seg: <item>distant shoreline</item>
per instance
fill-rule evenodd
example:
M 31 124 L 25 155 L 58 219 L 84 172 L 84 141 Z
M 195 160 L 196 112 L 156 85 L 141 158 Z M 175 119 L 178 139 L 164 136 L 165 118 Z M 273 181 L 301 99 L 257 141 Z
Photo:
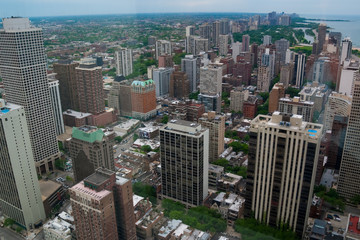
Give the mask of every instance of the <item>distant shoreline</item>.
M 311 21 L 321 21 L 336 22 L 350 22 L 350 20 L 333 19 L 319 19 L 309 18 L 305 18 L 306 20 Z

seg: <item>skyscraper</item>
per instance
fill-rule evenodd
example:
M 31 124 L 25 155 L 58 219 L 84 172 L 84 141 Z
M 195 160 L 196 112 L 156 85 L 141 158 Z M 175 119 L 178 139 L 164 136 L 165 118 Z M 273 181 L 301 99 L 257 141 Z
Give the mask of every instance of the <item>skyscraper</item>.
M 125 77 L 129 75 L 133 72 L 133 60 L 132 51 L 133 50 L 124 48 L 115 52 L 116 68 L 116 74 L 117 76 L 122 75 Z
M 72 63 L 71 60 L 59 60 L 58 62 L 53 64 L 53 72 L 57 73 L 56 77 L 59 81 L 59 86 L 60 96 L 62 108 L 64 110 L 70 109 L 78 111 L 79 109 L 79 100 L 77 88 L 76 76 L 75 72 L 75 68 L 78 67 L 79 63 Z
M 352 98 L 349 96 L 341 94 L 334 92 L 332 92 L 330 96 L 329 95 L 328 100 L 325 106 L 324 115 L 324 131 L 327 131 L 332 129 L 333 122 L 335 116 L 349 117 L 350 113 L 351 105 Z
M 269 66 L 261 66 L 258 68 L 257 85 L 257 90 L 259 90 L 261 92 L 269 92 L 269 90 L 271 79 L 271 71 Z
M 155 84 L 153 80 L 139 81 L 138 79 L 137 81 L 133 81 L 131 85 L 131 96 L 132 112 L 132 116 L 139 119 L 146 120 L 156 115 L 156 101 Z
M 247 52 L 250 51 L 250 36 L 246 34 L 247 35 L 243 35 L 242 38 L 242 50 L 243 52 Z
M 90 126 L 83 126 L 78 128 L 74 127 L 72 133 L 72 137 L 69 143 L 69 149 L 70 155 L 73 161 L 73 166 L 75 181 L 78 182 L 82 181 L 85 178 L 94 173 L 97 168 L 102 167 L 106 168 L 110 170 L 115 170 L 113 149 L 115 133 L 110 131 L 106 132 L 96 127 Z
M 220 29 L 220 22 L 218 21 L 216 21 L 212 23 L 212 36 L 211 41 L 213 46 L 215 46 L 215 47 L 219 45 L 219 41 Z
M 266 46 L 271 44 L 272 42 L 272 37 L 269 35 L 264 35 L 263 38 L 263 45 L 265 45 Z
M 198 59 L 196 58 L 192 55 L 186 55 L 181 61 L 181 70 L 187 74 L 189 81 L 189 92 L 194 92 L 197 90 L 197 86 L 200 78 L 200 67 L 198 63 Z
M 325 42 L 326 36 L 327 28 L 326 24 L 320 23 L 322 24 L 319 24 L 318 31 L 317 40 L 318 44 L 317 47 L 317 54 L 320 54 L 323 50 Z
M 227 19 L 222 19 L 221 21 L 220 19 L 220 23 L 219 34 L 224 35 L 226 35 L 230 33 L 230 21 Z
M 156 97 L 163 97 L 168 95 L 169 93 L 170 79 L 170 75 L 173 73 L 174 69 L 172 68 L 156 68 L 158 69 L 153 69 L 153 80 L 155 83 Z
M 268 110 L 271 114 L 272 113 L 278 110 L 279 102 L 280 98 L 284 98 L 285 96 L 285 88 L 283 84 L 281 83 L 276 83 L 273 87 L 269 95 L 269 105 Z
M 38 173 L 43 173 L 51 171 L 54 167 L 54 161 L 59 155 L 54 119 L 51 107 L 51 102 L 46 69 L 47 65 L 46 56 L 43 45 L 43 36 L 42 29 L 32 27 L 28 18 L 5 18 L 3 21 L 3 28 L 0 32 L 0 70 L 3 80 L 6 93 L 6 97 L 9 102 L 23 106 L 25 110 L 26 118 L 29 130 L 31 146 L 34 157 L 36 169 Z
M 360 190 L 359 186 L 360 182 L 360 147 L 359 149 L 360 136 L 360 81 L 356 80 L 354 83 L 354 89 L 351 108 L 350 114 L 344 146 L 344 149 L 341 163 L 339 179 L 338 186 L 338 191 L 340 195 L 348 199 L 350 199 L 357 194 L 360 195 Z
M 299 236 L 303 236 L 306 229 L 312 197 L 318 158 L 322 133 L 322 125 L 310 123 L 302 121 L 302 117 L 298 115 L 290 115 L 274 112 L 272 116 L 258 115 L 251 123 L 250 133 L 246 199 L 245 206 L 245 216 L 251 217 L 252 213 L 255 218 L 270 225 L 279 227 L 286 223 Z
M 222 92 L 222 78 L 223 64 L 209 64 L 208 67 L 201 67 L 200 70 L 200 93 L 211 94 L 221 94 Z
M 201 204 L 208 194 L 208 184 L 209 138 L 209 130 L 203 127 L 199 124 L 181 120 L 171 120 L 167 125 L 160 128 L 160 149 L 162 188 L 162 197 L 180 202 L 188 206 L 197 206 Z
M 281 64 L 285 64 L 286 54 L 288 48 L 289 50 L 289 41 L 285 39 L 281 39 L 276 41 L 275 42 L 276 50 L 279 55 L 280 53 L 280 60 Z
M 294 76 L 295 82 L 292 83 L 298 87 L 302 87 L 302 86 L 304 83 L 305 68 L 306 62 L 306 55 L 301 53 L 297 53 L 295 54 L 294 67 Z
M 108 96 L 108 106 L 117 110 L 117 114 L 123 116 L 131 117 L 132 116 L 131 95 L 131 81 L 126 80 L 123 76 L 117 76 L 114 80 Z
M 65 132 L 62 111 L 60 95 L 59 88 L 59 81 L 55 78 L 56 74 L 56 73 L 52 74 L 49 74 L 48 76 L 51 101 L 53 112 L 54 118 L 55 120 L 56 134 L 59 135 L 63 134 Z
M 46 218 L 38 181 L 36 171 L 34 165 L 34 160 L 24 108 L 18 105 L 7 103 L 2 99 L 0 99 L 0 190 L 0 207 L 4 215 L 14 220 L 19 224 L 29 230 L 40 225 Z
M 205 24 L 199 26 L 199 30 L 201 38 L 208 39 L 208 43 L 210 43 L 207 45 L 211 46 L 211 39 L 212 37 L 211 32 L 212 28 L 210 24 L 205 23 Z
M 222 56 L 226 56 L 228 52 L 228 42 L 229 36 L 227 35 L 220 35 L 219 38 L 219 54 Z
M 195 27 L 193 26 L 187 26 L 186 29 L 186 37 L 193 35 L 194 35 L 195 29 Z
M 186 38 L 186 52 L 195 55 L 199 55 L 201 51 L 202 52 L 207 52 L 209 48 L 209 44 L 208 39 L 202 38 L 198 36 L 190 36 Z
M 77 88 L 79 99 L 79 108 L 80 112 L 89 113 L 96 115 L 105 111 L 105 104 L 103 86 L 102 72 L 102 68 L 96 65 L 95 59 L 86 58 L 82 59 L 79 66 L 75 68 L 76 75 L 77 81 Z
M 239 112 L 243 112 L 243 106 L 244 102 L 248 100 L 249 94 L 249 90 L 237 89 L 235 89 L 230 92 L 230 110 L 232 111 Z
M 184 72 L 176 71 L 172 73 L 170 77 L 169 96 L 173 98 L 179 98 L 177 99 L 187 98 L 189 95 L 189 81 L 186 73 Z
M 341 51 L 340 64 L 344 64 L 345 59 L 346 60 L 350 60 L 352 55 L 352 40 L 351 42 L 350 38 L 345 38 L 342 42 Z
M 166 40 L 157 40 L 156 43 L 156 58 L 157 60 L 159 56 L 164 55 L 171 55 L 172 53 L 172 49 L 171 42 Z

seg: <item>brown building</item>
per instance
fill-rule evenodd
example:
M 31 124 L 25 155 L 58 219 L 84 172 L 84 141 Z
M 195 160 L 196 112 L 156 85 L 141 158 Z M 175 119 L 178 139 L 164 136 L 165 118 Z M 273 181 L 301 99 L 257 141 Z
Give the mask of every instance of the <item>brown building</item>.
M 249 96 L 248 101 L 244 102 L 243 107 L 243 114 L 244 118 L 248 119 L 252 119 L 256 116 L 257 108 L 257 103 L 258 99 L 254 96 Z
M 169 103 L 169 107 L 168 107 L 171 118 L 184 120 L 191 121 L 198 121 L 199 118 L 205 113 L 205 109 L 204 105 L 199 103 L 195 103 L 191 101 L 188 101 L 184 102 L 173 102 Z
M 169 96 L 173 98 L 176 98 L 181 99 L 189 96 L 189 81 L 186 73 L 177 71 L 176 71 L 171 74 L 170 79 Z
M 250 84 L 252 69 L 252 65 L 250 61 L 241 60 L 236 63 L 235 63 L 233 68 L 233 72 L 232 72 L 234 77 L 242 76 L 242 80 L 245 85 L 249 85 Z
M 67 126 L 74 127 L 78 127 L 86 125 L 90 125 L 91 119 L 90 121 L 90 116 L 93 114 L 88 113 L 84 113 L 75 111 L 70 109 L 69 109 L 64 112 L 63 113 L 64 125 Z
M 225 116 L 221 115 L 216 115 L 216 113 L 214 112 L 207 112 L 209 113 L 204 113 L 200 119 L 199 117 L 199 123 L 204 127 L 209 129 L 209 162 L 212 162 L 218 160 L 219 156 L 224 150 L 225 124 Z
M 279 103 L 279 99 L 285 97 L 285 91 L 284 84 L 282 83 L 276 83 L 272 89 L 269 95 L 269 110 L 268 108 L 269 113 L 271 113 L 275 111 L 277 111 Z
M 105 132 L 102 130 L 95 127 L 89 126 L 83 126 L 78 128 L 73 128 L 72 137 L 69 143 L 69 147 L 70 155 L 73 161 L 73 166 L 75 181 L 79 182 L 93 173 L 94 173 L 96 168 L 102 167 L 115 171 L 113 148 L 114 142 L 114 132 L 109 131 Z
M 244 85 L 248 85 L 246 84 L 248 83 L 243 81 L 243 76 L 235 76 L 231 74 L 229 74 L 224 76 L 223 77 L 222 82 L 226 84 L 228 84 L 234 87 L 238 87 Z
M 79 103 L 77 85 L 76 79 L 75 68 L 80 65 L 77 63 L 73 63 L 69 60 L 67 61 L 65 60 L 61 61 L 61 60 L 57 63 L 53 63 L 53 69 L 55 73 L 57 73 L 56 77 L 59 81 L 59 88 L 62 110 L 69 109 L 79 110 Z
M 132 82 L 131 87 L 132 110 L 132 116 L 137 119 L 146 120 L 156 115 L 156 101 L 155 84 L 153 80 L 149 80 L 141 81 L 137 80 Z
M 158 61 L 158 65 L 159 69 L 160 67 L 167 68 L 172 68 L 174 66 L 172 56 L 170 55 L 161 55 L 163 56 L 159 56 Z
M 61 201 L 63 200 L 64 194 L 64 190 L 62 185 L 61 184 L 54 181 L 48 180 L 39 180 L 39 184 L 42 200 L 44 206 L 46 217 L 50 217 L 52 209 Z
M 77 83 L 77 88 L 79 99 L 79 111 L 87 113 L 98 114 L 104 112 L 105 108 L 105 104 L 103 87 L 102 72 L 102 68 L 96 65 L 95 59 L 83 59 L 79 66 L 75 68 Z
M 280 78 L 279 82 L 284 84 L 284 87 L 287 88 L 288 88 L 289 84 L 291 84 L 292 79 L 293 75 L 294 65 L 292 64 L 284 64 L 286 65 L 282 65 L 280 69 Z
M 225 64 L 223 66 L 223 75 L 230 74 L 234 73 L 233 72 L 234 63 L 234 59 L 231 57 L 223 57 L 225 58 L 221 58 L 220 63 L 221 63 Z
M 102 186 L 97 188 L 98 184 L 109 180 L 103 178 L 93 179 L 91 178 L 81 182 L 69 189 L 71 205 L 73 211 L 74 221 L 76 229 L 76 237 L 80 240 L 106 240 L 110 239 L 115 240 L 119 239 L 118 235 L 116 222 L 115 205 L 114 197 L 111 191 L 107 190 Z M 93 186 L 91 184 L 96 181 L 97 185 Z
M 335 115 L 332 127 L 331 134 L 331 138 L 328 151 L 328 160 L 326 166 L 327 168 L 331 168 L 336 170 L 340 170 L 341 161 L 343 153 L 344 144 L 346 133 L 348 121 L 348 117 L 343 116 Z

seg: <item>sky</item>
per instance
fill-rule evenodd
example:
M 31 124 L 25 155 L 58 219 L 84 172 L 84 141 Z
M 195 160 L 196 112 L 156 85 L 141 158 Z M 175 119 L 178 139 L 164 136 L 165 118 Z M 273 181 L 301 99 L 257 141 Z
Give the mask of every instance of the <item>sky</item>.
M 238 12 L 265 13 L 273 11 L 290 13 L 309 14 L 315 14 L 319 16 L 334 15 L 359 15 L 360 4 L 360 0 L 258 0 L 0 0 L 0 17 L 19 16 L 27 17 L 44 16 L 88 15 L 97 14 L 113 14 L 136 13 L 193 12 Z

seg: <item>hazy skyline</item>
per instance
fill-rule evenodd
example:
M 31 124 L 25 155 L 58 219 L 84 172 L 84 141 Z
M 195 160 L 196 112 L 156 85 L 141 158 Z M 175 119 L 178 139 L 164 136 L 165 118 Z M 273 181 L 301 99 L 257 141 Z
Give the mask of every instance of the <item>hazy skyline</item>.
M 58 16 L 71 15 L 104 14 L 144 13 L 187 12 L 238 12 L 265 13 L 273 11 L 282 12 L 304 14 L 318 14 L 319 17 L 329 15 L 358 15 L 359 0 L 348 0 L 344 1 L 340 5 L 338 0 L 295 0 L 297 1 L 289 0 L 227 0 L 184 0 L 180 1 L 162 0 L 135 0 L 131 1 L 117 0 L 22 0 L 0 0 L 0 17 L 19 16 L 31 17 L 38 16 Z

